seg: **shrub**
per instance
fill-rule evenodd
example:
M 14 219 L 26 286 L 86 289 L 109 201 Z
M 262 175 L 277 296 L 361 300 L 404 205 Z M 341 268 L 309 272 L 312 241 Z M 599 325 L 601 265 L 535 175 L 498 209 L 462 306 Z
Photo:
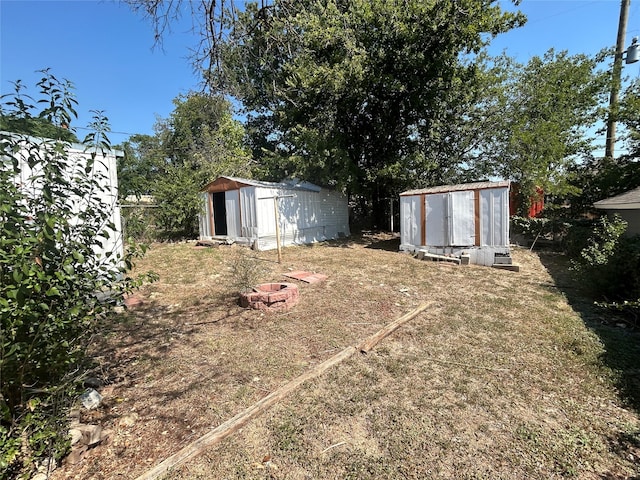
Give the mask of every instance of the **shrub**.
M 140 284 L 144 278 L 132 279 L 126 275 L 134 257 L 144 252 L 137 248 L 124 253 L 112 251 L 100 254 L 104 241 L 116 231 L 110 220 L 111 207 L 103 194 L 108 185 L 100 167 L 101 149 L 109 149 L 107 120 L 98 112 L 92 125 L 97 130 L 85 139 L 86 155 L 80 159 L 69 156 L 70 144 L 61 139 L 39 139 L 21 134 L 0 133 L 0 353 L 0 478 L 28 477 L 38 457 L 60 458 L 68 447 L 66 418 L 68 407 L 72 401 L 86 348 L 99 320 L 106 318 L 122 295 Z M 41 98 L 35 101 L 23 93 L 23 85 L 16 81 L 14 93 L 3 96 L 1 114 L 21 118 L 41 118 L 55 125 L 69 125 L 76 105 L 69 82 L 58 80 L 46 70 L 38 85 Z M 47 107 L 41 112 L 34 112 L 40 103 Z
M 571 251 L 573 258 L 571 259 L 572 269 L 580 278 L 581 283 L 590 290 L 591 294 L 598 300 L 602 299 L 612 301 L 637 300 L 640 296 L 640 237 L 629 237 L 623 236 L 627 223 L 617 216 L 611 219 L 604 217 L 594 221 L 588 232 L 582 224 L 579 231 L 574 232 L 573 237 L 580 239 L 582 237 L 584 246 L 579 250 L 579 255 L 574 254 L 578 249 L 574 246 Z M 575 246 L 583 242 L 576 240 Z
M 235 253 L 231 266 L 231 286 L 239 293 L 245 293 L 251 291 L 253 287 L 260 282 L 261 278 L 265 275 L 267 270 L 262 263 L 262 260 L 246 248 L 238 248 Z

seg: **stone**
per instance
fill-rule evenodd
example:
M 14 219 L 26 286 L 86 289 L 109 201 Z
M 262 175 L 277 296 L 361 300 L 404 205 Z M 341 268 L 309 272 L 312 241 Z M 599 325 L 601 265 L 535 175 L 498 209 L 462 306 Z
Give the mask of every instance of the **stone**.
M 84 407 L 90 410 L 98 407 L 101 403 L 103 398 L 95 389 L 89 388 L 81 395 L 80 400 Z
M 87 424 L 76 427 L 81 433 L 82 437 L 81 439 L 81 443 L 89 447 L 93 446 L 101 442 L 105 439 L 107 435 L 100 426 L 96 425 L 85 425 Z
M 87 377 L 84 381 L 83 383 L 86 388 L 90 388 L 97 389 L 102 387 L 103 383 L 99 378 L 95 377 Z
M 81 431 L 77 428 L 71 428 L 69 432 L 69 436 L 71 437 L 71 444 L 72 446 L 76 444 L 82 439 L 83 435 Z

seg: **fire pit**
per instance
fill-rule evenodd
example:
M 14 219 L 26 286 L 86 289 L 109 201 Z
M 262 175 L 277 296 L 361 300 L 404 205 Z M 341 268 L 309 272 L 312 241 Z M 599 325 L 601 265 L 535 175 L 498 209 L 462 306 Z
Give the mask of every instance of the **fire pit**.
M 240 296 L 240 305 L 245 308 L 249 308 L 264 310 L 286 310 L 292 307 L 297 303 L 299 295 L 298 286 L 288 283 L 265 283 L 253 287 L 253 291 L 245 293 Z

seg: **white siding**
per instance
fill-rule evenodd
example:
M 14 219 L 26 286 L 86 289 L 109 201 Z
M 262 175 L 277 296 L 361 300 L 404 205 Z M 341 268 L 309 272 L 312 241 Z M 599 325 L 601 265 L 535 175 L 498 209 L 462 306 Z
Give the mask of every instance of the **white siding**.
M 206 192 L 201 192 L 200 196 L 202 208 L 202 212 L 199 216 L 199 233 L 201 239 L 210 238 L 211 236 L 211 231 L 209 219 L 211 216 L 209 201 L 208 200 L 210 195 Z
M 239 190 L 231 190 L 226 192 L 225 193 L 225 207 L 226 213 L 227 235 L 230 238 L 237 238 L 241 236 L 241 227 Z
M 349 235 L 349 220 L 347 197 L 339 193 L 317 187 L 310 189 L 300 188 L 299 184 L 292 187 L 284 183 L 280 184 L 242 186 L 238 189 L 225 191 L 225 207 L 227 218 L 228 237 L 239 242 L 254 245 L 261 250 L 275 249 L 277 245 L 275 219 L 274 197 L 278 197 L 277 202 L 281 245 L 306 244 Z M 200 237 L 204 238 L 211 233 L 206 221 L 200 218 Z M 205 202 L 203 215 L 207 217 L 209 208 L 207 195 L 202 197 Z
M 447 198 L 448 194 L 445 193 L 441 194 L 433 194 L 425 196 L 426 226 L 426 245 L 431 246 L 444 246 L 448 244 L 448 220 L 449 212 Z
M 258 237 L 257 209 L 256 192 L 256 187 L 245 187 L 240 189 L 241 219 L 242 217 L 241 236 L 255 241 Z
M 500 185 L 501 187 L 469 189 L 458 188 L 449 191 L 430 193 L 417 191 L 406 193 L 400 197 L 401 233 L 400 251 L 415 251 L 420 249 L 437 254 L 459 256 L 463 254 L 469 255 L 472 263 L 484 265 L 493 265 L 495 254 L 509 254 L 509 187 Z M 479 211 L 476 211 L 475 191 L 479 191 Z M 426 245 L 422 245 L 422 228 L 426 229 Z M 424 207 L 425 225 L 421 224 L 423 213 L 420 208 Z M 480 245 L 476 245 L 476 233 L 479 233 Z M 475 231 L 479 221 L 479 232 Z M 424 205 L 420 204 L 424 195 Z
M 420 202 L 421 196 L 404 196 L 400 197 L 400 215 L 401 249 L 410 248 L 410 246 L 420 246 L 421 242 L 421 228 L 420 224 L 421 214 L 421 207 Z
M 448 230 L 451 234 L 447 245 L 458 246 L 470 246 L 474 245 L 475 239 L 475 220 L 474 191 L 460 191 L 458 192 L 452 192 L 448 194 L 449 208 L 449 214 L 447 219 L 449 223 Z
M 508 245 L 508 223 L 509 219 L 508 198 L 508 189 L 503 188 L 501 189 L 488 189 L 480 191 L 480 209 L 481 231 L 481 246 L 503 246 Z
M 94 193 L 99 195 L 100 200 L 109 212 L 109 220 L 115 228 L 114 230 L 106 229 L 102 232 L 108 237 L 103 240 L 102 248 L 94 247 L 95 252 L 100 256 L 104 255 L 109 252 L 114 252 L 118 259 L 123 258 L 123 244 L 120 209 L 118 197 L 117 160 L 114 152 L 108 151 L 104 153 L 97 153 L 91 175 L 99 178 L 99 182 L 104 188 Z M 92 153 L 84 150 L 83 145 L 71 146 L 67 149 L 68 161 L 68 170 L 63 172 L 66 178 L 73 184 L 74 175 L 84 175 L 84 168 Z M 15 181 L 22 186 L 28 195 L 37 196 L 42 188 L 42 179 L 30 182 L 28 178 L 39 175 L 39 171 L 32 171 L 29 167 L 26 160 L 29 153 L 24 149 L 20 152 L 21 162 L 20 166 L 21 170 Z M 70 203 L 76 213 L 86 208 L 86 198 L 72 197 Z M 79 219 L 71 219 L 73 223 Z

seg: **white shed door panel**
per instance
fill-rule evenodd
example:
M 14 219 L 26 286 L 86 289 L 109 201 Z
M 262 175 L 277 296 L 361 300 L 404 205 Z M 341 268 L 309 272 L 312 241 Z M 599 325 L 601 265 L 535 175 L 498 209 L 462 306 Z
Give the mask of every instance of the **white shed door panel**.
M 508 245 L 508 189 L 487 189 L 480 192 L 481 226 L 481 246 L 503 246 Z
M 449 193 L 449 228 L 450 236 L 448 245 L 457 246 L 469 246 L 474 245 L 475 239 L 475 224 L 474 191 L 462 191 Z
M 256 191 L 255 187 L 244 187 L 240 189 L 241 207 L 242 235 L 243 237 L 255 239 L 258 235 L 256 204 Z
M 227 228 L 227 236 L 233 238 L 237 238 L 241 236 L 240 209 L 239 194 L 238 190 L 230 190 L 225 192 L 225 204 Z
M 401 244 L 404 245 L 421 246 L 421 236 L 420 223 L 421 213 L 420 196 L 401 196 L 400 201 L 401 231 Z
M 448 214 L 448 210 L 447 193 L 443 194 L 430 194 L 425 197 L 426 227 L 426 245 L 431 246 L 443 246 L 447 245 L 448 229 L 448 224 L 447 220 Z

